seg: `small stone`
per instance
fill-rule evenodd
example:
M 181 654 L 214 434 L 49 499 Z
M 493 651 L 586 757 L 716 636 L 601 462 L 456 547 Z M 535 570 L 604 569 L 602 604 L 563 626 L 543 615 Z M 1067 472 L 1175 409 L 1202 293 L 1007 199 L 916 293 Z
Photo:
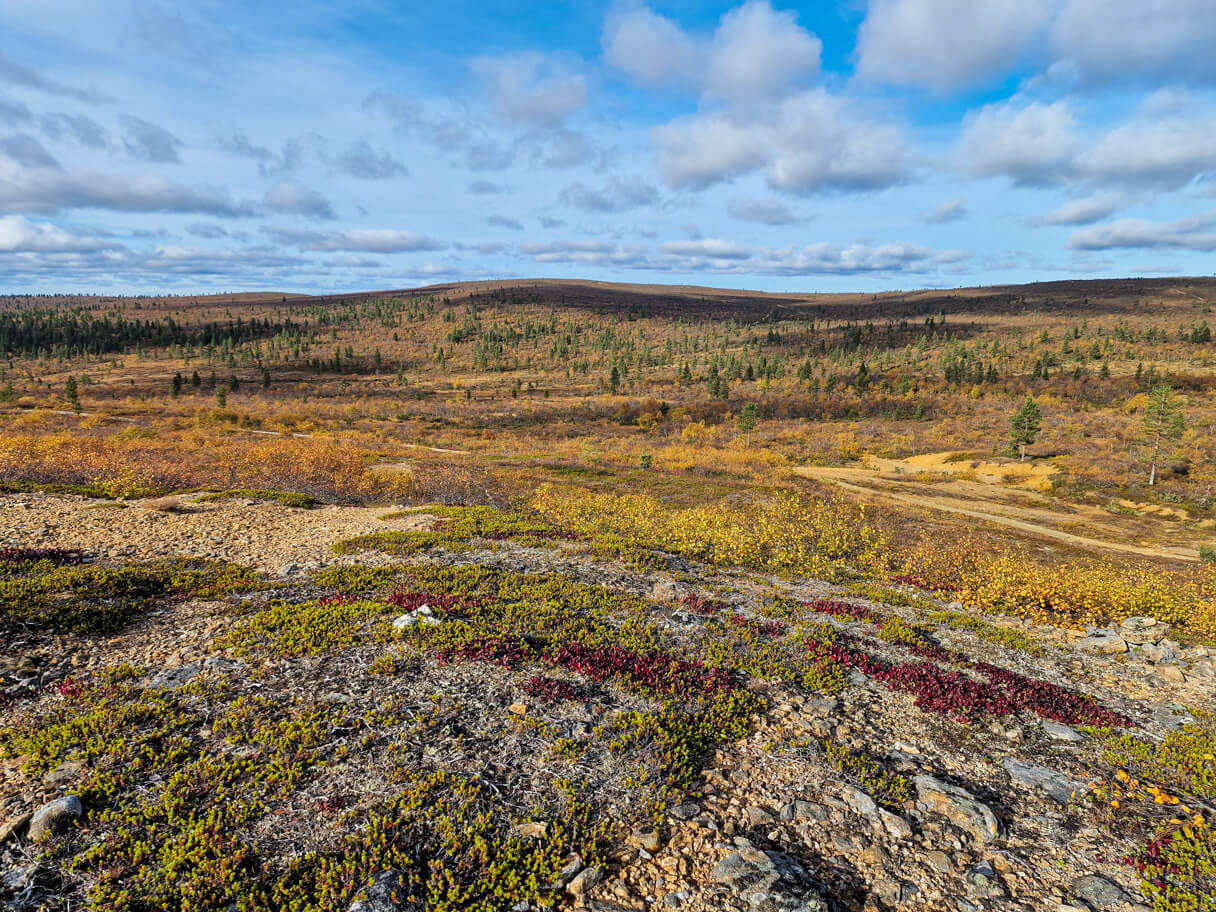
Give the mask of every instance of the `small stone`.
M 401 631 L 417 623 L 416 617 L 411 612 L 398 617 L 392 622 L 392 626 L 395 631 Z
M 702 809 L 698 803 L 689 801 L 681 804 L 673 808 L 669 811 L 669 816 L 677 820 L 689 820 L 701 813 Z
M 913 833 L 911 826 L 903 817 L 879 807 L 877 812 L 880 820 L 889 835 L 896 839 L 905 839 L 911 837 Z
M 943 874 L 949 874 L 953 872 L 953 866 L 948 855 L 941 851 L 935 850 L 925 853 L 924 858 L 927 863 L 936 871 Z
M 1084 740 L 1085 736 L 1068 725 L 1048 720 L 1042 723 L 1044 733 L 1051 739 L 1064 742 L 1079 742 Z
M 1182 669 L 1177 665 L 1160 665 L 1156 669 L 1166 683 L 1180 684 L 1185 682 L 1185 675 Z
M 925 808 L 942 814 L 983 841 L 993 841 L 1001 835 L 1001 824 L 991 808 L 960 787 L 949 784 L 927 775 L 919 775 L 913 780 L 918 796 L 918 803 Z
M 366 889 L 366 897 L 354 901 L 348 908 L 348 912 L 396 912 L 402 907 L 398 904 L 396 893 L 404 890 L 405 881 L 401 871 L 390 869 L 375 875 Z
M 746 808 L 744 813 L 749 826 L 757 827 L 772 823 L 777 819 L 772 810 L 763 806 L 754 805 Z
M 63 832 L 73 822 L 83 815 L 83 807 L 79 798 L 73 795 L 68 795 L 43 805 L 35 811 L 28 827 L 28 839 L 33 842 L 40 842 L 49 835 Z
M 300 569 L 298 565 L 293 563 L 288 563 L 281 567 L 279 571 L 279 577 L 290 577 L 300 572 Z
M 633 830 L 630 838 L 632 842 L 644 850 L 652 853 L 657 851 L 661 848 L 662 842 L 660 834 L 654 827 L 646 826 L 641 826 Z
M 2 846 L 11 839 L 19 838 L 21 834 L 25 832 L 32 817 L 32 813 L 24 813 L 11 818 L 0 824 L 0 846 Z
M 1127 641 L 1120 636 L 1100 634 L 1083 638 L 1075 643 L 1077 648 L 1108 655 L 1127 653 L 1129 647 Z
M 1073 881 L 1071 887 L 1076 896 L 1100 909 L 1111 908 L 1125 901 L 1126 897 L 1121 888 L 1106 878 L 1099 875 L 1092 874 L 1083 876 Z
M 577 897 L 583 896 L 603 880 L 603 872 L 597 867 L 586 867 L 570 881 L 566 888 L 568 892 Z
M 519 824 L 513 827 L 513 832 L 520 837 L 532 839 L 544 837 L 548 830 L 548 823 L 543 821 L 535 821 Z
M 63 763 L 43 776 L 43 781 L 46 785 L 57 788 L 71 782 L 77 778 L 86 766 L 85 762 L 80 760 L 70 760 Z
M 855 787 L 849 786 L 842 791 L 842 797 L 846 804 L 857 814 L 871 820 L 877 816 L 878 808 L 877 804 L 867 793 Z
M 1008 756 L 1002 761 L 1002 765 L 1014 783 L 1032 788 L 1037 788 L 1045 792 L 1057 803 L 1065 804 L 1074 797 L 1080 797 L 1089 791 L 1086 783 L 1044 766 Z
M 526 715 L 528 708 L 526 704 L 517 702 L 512 704 L 508 708 L 509 712 L 514 715 Z

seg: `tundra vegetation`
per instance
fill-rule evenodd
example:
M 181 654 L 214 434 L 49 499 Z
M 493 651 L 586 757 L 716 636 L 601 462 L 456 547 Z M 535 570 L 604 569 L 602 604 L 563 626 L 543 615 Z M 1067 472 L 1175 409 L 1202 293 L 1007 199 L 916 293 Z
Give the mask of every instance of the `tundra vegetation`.
M 1019 909 L 1113 900 L 1165 912 L 1214 912 L 1216 889 L 1216 676 L 1216 357 L 1209 330 L 1216 280 L 1088 282 L 880 295 L 776 295 L 553 282 L 495 283 L 325 298 L 6 297 L 0 307 L 0 527 L 0 628 L 15 647 L 0 663 L 0 825 L 0 900 L 20 909 L 188 910 L 505 910 L 597 903 L 603 908 L 744 909 L 755 894 L 772 907 L 883 909 L 916 900 L 929 908 Z M 279 568 L 256 553 L 146 555 L 94 544 L 22 518 L 78 506 L 150 515 L 167 530 L 250 511 L 316 523 L 315 561 Z M 78 800 L 67 821 L 44 826 L 41 807 L 54 798 Z M 329 535 L 352 515 L 376 530 Z M 852 844 L 857 827 L 873 829 L 870 850 Z

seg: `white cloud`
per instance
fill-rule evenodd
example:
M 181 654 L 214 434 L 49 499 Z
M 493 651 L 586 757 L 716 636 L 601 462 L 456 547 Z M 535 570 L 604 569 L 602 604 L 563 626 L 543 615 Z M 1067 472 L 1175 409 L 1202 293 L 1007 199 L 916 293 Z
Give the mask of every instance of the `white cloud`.
M 733 200 L 727 206 L 728 214 L 736 220 L 760 223 L 774 226 L 796 224 L 806 220 L 794 213 L 787 204 L 778 198 L 767 199 Z
M 1049 10 L 1045 0 L 872 0 L 858 34 L 858 72 L 865 77 L 892 84 L 911 85 L 946 91 L 995 79 L 1016 63 L 1024 45 L 1045 23 Z
M 1139 219 L 1126 219 L 1074 232 L 1069 241 L 1069 248 L 1083 250 L 1104 250 L 1121 248 L 1189 250 L 1207 252 L 1216 251 L 1216 211 L 1191 216 L 1168 222 L 1156 222 Z
M 1130 79 L 1183 79 L 1210 80 L 1216 77 L 1216 56 L 1211 52 L 1216 43 L 1216 4 L 1208 0 L 1066 0 L 1051 28 L 1051 45 L 1058 59 L 1086 81 L 1124 81 Z
M 0 216 L 0 252 L 7 253 L 32 252 L 48 253 L 79 252 L 113 249 L 119 245 L 93 236 L 74 233 L 48 222 L 32 221 L 21 215 Z
M 655 204 L 660 200 L 658 190 L 638 176 L 615 177 L 597 188 L 580 181 L 565 187 L 558 198 L 564 205 L 590 212 L 612 213 Z
M 420 233 L 390 229 L 356 229 L 339 232 L 318 232 L 279 228 L 268 228 L 265 232 L 281 243 L 288 244 L 304 250 L 325 251 L 351 251 L 377 253 L 398 253 L 439 250 L 445 248 L 443 243 Z
M 795 13 L 775 10 L 767 0 L 750 0 L 724 13 L 712 36 L 692 36 L 668 19 L 643 6 L 618 10 L 607 17 L 602 40 L 607 62 L 629 74 L 639 84 L 650 86 L 672 85 L 696 89 L 715 99 L 742 102 L 779 98 L 814 80 L 819 73 L 822 44 L 818 37 L 798 25 Z
M 1121 194 L 1113 193 L 1100 193 L 1073 200 L 1063 204 L 1044 217 L 1041 222 L 1048 225 L 1067 226 L 1087 225 L 1105 218 L 1127 205 L 1127 198 Z
M 530 52 L 498 57 L 484 56 L 475 58 L 470 64 L 472 71 L 486 79 L 499 112 L 508 120 L 547 127 L 559 127 L 567 117 L 582 107 L 586 100 L 586 82 L 584 76 L 539 53 Z
M 959 199 L 950 199 L 944 201 L 932 210 L 924 214 L 924 221 L 930 224 L 942 224 L 959 220 L 966 216 L 967 212 L 963 201 Z
M 659 248 L 662 253 L 690 257 L 704 257 L 714 259 L 737 260 L 749 259 L 753 255 L 751 250 L 735 241 L 715 238 L 665 242 Z
M 0 208 L 18 212 L 50 214 L 76 209 L 104 209 L 129 212 L 163 212 L 196 213 L 230 217 L 246 217 L 256 214 L 256 207 L 246 201 L 236 201 L 226 192 L 211 187 L 194 188 L 168 181 L 158 176 L 148 175 L 130 177 L 90 170 L 24 169 L 0 159 Z
M 294 182 L 285 181 L 277 184 L 265 193 L 263 203 L 269 209 L 278 212 L 320 219 L 335 219 L 336 215 L 327 200 L 316 191 Z
M 163 128 L 137 117 L 130 115 L 121 115 L 119 119 L 123 127 L 123 143 L 127 151 L 132 157 L 155 163 L 179 163 L 178 149 L 184 145 L 178 138 Z
M 693 115 L 653 129 L 652 138 L 661 175 L 669 186 L 696 189 L 764 168 L 769 185 L 777 189 L 798 193 L 877 189 L 897 183 L 905 176 L 905 144 L 899 127 L 857 115 L 845 99 L 815 88 L 754 114 L 732 111 Z
M 1216 116 L 1202 111 L 1156 119 L 1145 117 L 1140 115 L 1108 132 L 1096 146 L 1082 157 L 1081 164 L 1086 173 L 1101 181 L 1165 189 L 1177 189 L 1204 173 L 1216 171 Z
M 637 83 L 647 86 L 670 84 L 693 84 L 700 69 L 703 52 L 696 41 L 673 22 L 645 6 L 611 12 L 606 21 L 601 42 L 607 62 L 630 75 Z
M 785 94 L 793 87 L 816 77 L 820 68 L 821 41 L 814 35 L 799 27 L 794 13 L 776 12 L 766 0 L 752 0 L 724 14 L 714 35 L 704 86 L 710 95 L 731 100 L 746 100 L 778 97 Z
M 1075 119 L 1067 101 L 1025 103 L 1015 98 L 1005 102 L 991 104 L 968 114 L 964 119 L 959 151 L 964 167 L 972 173 L 981 176 L 1004 175 L 1023 185 L 1048 185 L 1069 178 L 1074 168 L 1074 159 L 1081 145 L 1075 131 Z

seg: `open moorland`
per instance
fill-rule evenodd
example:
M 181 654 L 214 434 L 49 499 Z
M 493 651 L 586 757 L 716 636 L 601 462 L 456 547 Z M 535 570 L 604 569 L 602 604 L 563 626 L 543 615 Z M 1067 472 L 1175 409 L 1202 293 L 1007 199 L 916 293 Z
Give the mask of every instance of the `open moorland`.
M 1216 898 L 1216 349 L 1211 340 L 1216 279 L 1076 282 L 872 295 L 773 295 L 713 289 L 551 281 L 493 282 L 341 296 L 11 297 L 0 299 L 0 687 L 0 905 L 17 910 L 479 910 L 1007 910 L 1215 912 Z

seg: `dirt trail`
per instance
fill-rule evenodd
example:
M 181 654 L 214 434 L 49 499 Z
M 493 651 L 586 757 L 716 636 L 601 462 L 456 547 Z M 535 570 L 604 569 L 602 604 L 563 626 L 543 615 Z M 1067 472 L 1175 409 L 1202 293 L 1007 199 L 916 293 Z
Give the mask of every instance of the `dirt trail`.
M 970 517 L 1086 548 L 1094 548 L 1148 557 L 1198 561 L 1197 550 L 1191 544 L 1152 547 L 1131 544 L 1126 542 L 1082 536 L 1055 528 L 1053 524 L 1084 519 L 1089 525 L 1108 530 L 1113 535 L 1127 534 L 1110 522 L 1104 513 L 1096 508 L 1080 507 L 1075 515 L 995 500 L 1007 494 L 992 486 L 953 480 L 932 485 L 933 494 L 913 494 L 900 489 L 901 482 L 862 468 L 808 466 L 794 469 L 795 474 L 818 481 L 828 482 L 861 497 L 886 499 L 934 510 Z

